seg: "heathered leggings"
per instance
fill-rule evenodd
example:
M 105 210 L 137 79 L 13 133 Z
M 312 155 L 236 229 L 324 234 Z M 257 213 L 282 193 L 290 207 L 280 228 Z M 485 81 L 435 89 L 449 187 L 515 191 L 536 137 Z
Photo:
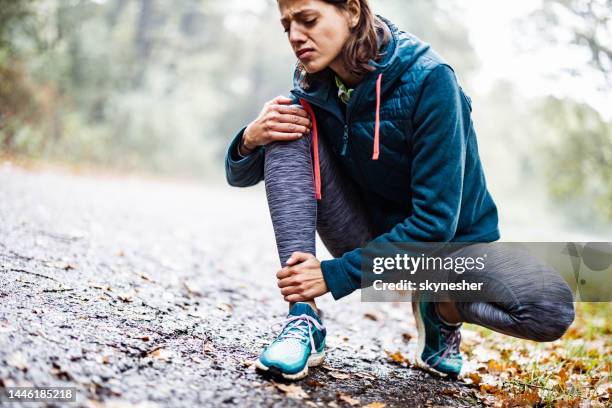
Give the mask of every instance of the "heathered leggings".
M 323 138 L 319 138 L 319 157 L 321 168 L 322 200 L 316 201 L 314 191 L 311 137 L 305 137 L 291 142 L 276 142 L 266 146 L 264 174 L 267 198 L 277 245 L 280 262 L 282 266 L 295 250 L 315 255 L 315 235 L 316 231 L 331 254 L 336 257 L 366 244 L 374 238 L 373 227 L 363 206 L 359 191 L 354 183 L 336 162 Z M 521 338 L 539 341 L 553 341 L 562 336 L 574 319 L 574 307 L 572 294 L 566 282 L 554 272 L 549 273 L 521 256 L 496 248 L 488 250 L 487 271 L 485 278 L 499 300 L 494 302 L 455 302 L 463 321 L 480 325 L 495 331 Z

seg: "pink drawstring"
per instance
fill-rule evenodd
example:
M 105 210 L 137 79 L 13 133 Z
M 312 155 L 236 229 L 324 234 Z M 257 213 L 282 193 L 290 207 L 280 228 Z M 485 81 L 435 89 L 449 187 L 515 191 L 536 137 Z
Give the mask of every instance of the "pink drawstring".
M 372 160 L 378 160 L 379 156 L 380 132 L 380 115 L 381 95 L 382 73 L 378 77 L 376 84 L 376 108 L 375 131 L 374 138 L 373 153 Z
M 321 192 L 321 186 L 320 165 L 319 161 L 318 140 L 318 129 L 315 115 L 313 110 L 309 103 L 303 99 L 300 99 L 300 103 L 305 109 L 309 115 L 311 119 L 312 123 L 313 153 L 314 159 L 314 175 L 315 197 L 318 201 L 322 198 Z

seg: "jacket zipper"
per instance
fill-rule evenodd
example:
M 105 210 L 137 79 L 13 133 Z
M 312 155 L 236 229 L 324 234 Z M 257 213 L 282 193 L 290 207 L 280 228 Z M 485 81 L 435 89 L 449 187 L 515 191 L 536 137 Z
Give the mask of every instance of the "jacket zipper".
M 349 134 L 348 124 L 346 122 L 344 126 L 343 143 L 341 152 L 341 156 L 345 156 L 346 154 L 348 144 Z
M 341 156 L 346 156 L 348 145 L 349 138 L 350 114 L 349 107 L 353 101 L 352 105 L 356 105 L 356 98 L 364 92 L 354 92 L 353 96 L 347 105 L 346 110 L 346 115 L 344 119 L 344 130 L 342 139 Z M 305 95 L 300 92 L 291 92 L 295 95 L 306 100 L 310 103 L 320 108 L 325 110 L 330 113 L 342 120 L 339 116 L 337 116 L 323 105 L 319 102 Z

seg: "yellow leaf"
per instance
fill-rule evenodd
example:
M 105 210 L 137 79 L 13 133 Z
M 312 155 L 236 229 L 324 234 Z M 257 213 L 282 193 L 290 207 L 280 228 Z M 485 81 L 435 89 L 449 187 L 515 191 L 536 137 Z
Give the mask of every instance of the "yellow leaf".
M 373 402 L 363 407 L 366 408 L 383 408 L 387 405 L 385 403 L 379 402 Z
M 339 399 L 347 403 L 351 406 L 355 406 L 360 404 L 360 401 L 351 397 L 350 396 L 346 394 L 340 393 L 338 396 Z
M 274 383 L 274 386 L 281 391 L 284 392 L 287 397 L 300 400 L 309 398 L 308 394 L 299 386 L 292 384 L 288 384 Z

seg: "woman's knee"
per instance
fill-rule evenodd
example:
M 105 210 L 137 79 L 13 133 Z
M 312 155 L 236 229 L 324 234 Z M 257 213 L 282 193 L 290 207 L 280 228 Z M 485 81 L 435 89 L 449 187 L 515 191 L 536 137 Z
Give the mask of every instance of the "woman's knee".
M 521 337 L 535 341 L 544 342 L 554 341 L 562 337 L 573 322 L 575 317 L 574 297 L 571 290 L 565 281 L 556 273 L 542 273 L 537 282 L 533 282 L 533 287 L 529 288 L 523 287 L 522 290 L 513 292 L 516 299 L 513 307 L 509 309 L 516 330 Z
M 312 162 L 309 142 L 304 137 L 293 141 L 273 142 L 265 146 L 264 177 L 267 183 L 279 183 L 282 185 L 289 183 L 304 187 L 312 183 Z
M 302 158 L 311 158 L 311 147 L 309 137 L 302 137 L 298 139 L 289 141 L 275 141 L 270 143 L 265 146 L 265 157 L 276 158 L 278 157 L 283 158 L 291 157 Z
M 516 328 L 521 337 L 540 342 L 551 342 L 557 340 L 563 336 L 574 321 L 575 315 L 575 310 L 574 303 L 570 301 L 558 301 L 542 300 L 542 301 L 522 305 L 519 310 L 513 317 L 516 323 Z

